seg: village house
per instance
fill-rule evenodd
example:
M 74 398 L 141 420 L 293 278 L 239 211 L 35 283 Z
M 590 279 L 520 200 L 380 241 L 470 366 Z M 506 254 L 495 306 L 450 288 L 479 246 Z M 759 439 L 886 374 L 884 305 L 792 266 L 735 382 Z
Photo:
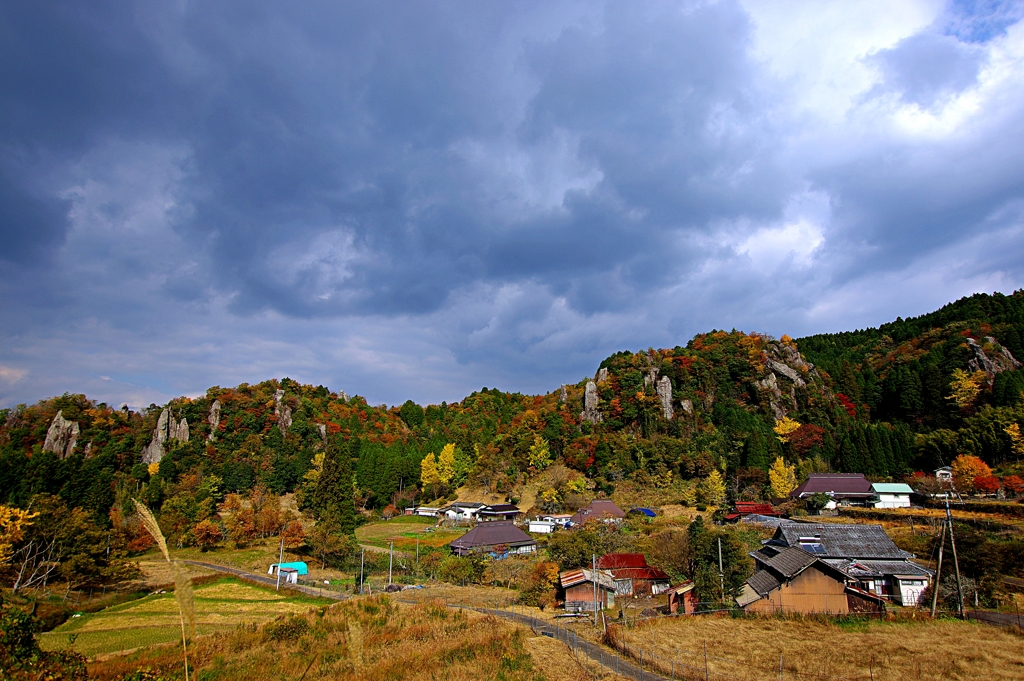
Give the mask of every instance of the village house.
M 952 466 L 944 466 L 939 468 L 934 471 L 935 477 L 939 480 L 945 482 L 952 482 Z
M 600 520 L 604 522 L 615 523 L 619 522 L 627 514 L 613 502 L 607 499 L 595 499 L 587 507 L 580 509 L 572 515 L 569 522 L 569 526 L 579 526 L 590 520 Z
M 759 563 L 789 548 L 799 548 L 820 559 L 830 567 L 843 573 L 847 585 L 869 592 L 897 604 L 907 606 L 917 605 L 932 577 L 931 571 L 911 561 L 914 555 L 899 549 L 879 525 L 792 523 L 778 527 L 772 539 L 766 541 L 762 549 L 751 554 Z
M 477 511 L 476 516 L 479 521 L 485 521 L 504 520 L 513 521 L 518 517 L 521 512 L 517 506 L 510 504 L 496 504 L 482 507 Z
M 757 569 L 756 573 L 746 580 L 742 591 L 736 600 L 738 606 L 747 612 L 770 613 L 814 613 L 838 615 L 853 612 L 884 611 L 884 601 L 875 595 L 847 584 L 847 574 L 799 547 L 791 547 L 775 552 L 756 551 L 750 554 L 755 558 Z
M 874 498 L 875 494 L 871 488 L 871 483 L 861 474 L 839 474 L 829 473 L 821 474 L 811 473 L 807 480 L 791 492 L 789 496 L 795 499 L 804 499 L 819 493 L 827 494 L 831 500 L 825 508 L 834 510 L 837 506 L 856 505 L 864 505 Z
M 660 568 L 649 566 L 646 561 L 645 555 L 641 553 L 611 553 L 597 558 L 597 569 L 608 571 L 614 579 L 617 596 L 637 596 L 658 595 L 670 587 L 670 577 Z
M 910 498 L 913 493 L 913 489 L 908 485 L 904 483 L 873 483 L 871 487 L 877 498 L 870 503 L 876 508 L 907 508 L 911 507 L 911 502 Z
M 528 526 L 528 531 L 532 533 L 550 533 L 560 529 L 564 529 L 568 524 L 571 518 L 571 514 L 552 514 L 538 517 L 529 521 Z
M 466 534 L 451 542 L 449 546 L 456 555 L 464 556 L 476 553 L 488 553 L 498 557 L 503 557 L 507 555 L 535 553 L 537 546 L 537 542 L 510 521 L 491 521 L 480 523 Z
M 443 518 L 459 522 L 471 520 L 475 520 L 478 512 L 487 505 L 479 502 L 455 502 L 438 510 L 438 515 Z
M 560 587 L 564 590 L 564 606 L 567 612 L 593 612 L 595 608 L 595 590 L 596 592 L 596 608 L 603 609 L 614 607 L 616 592 L 615 582 L 610 572 L 602 570 L 594 571 L 590 569 L 583 568 L 559 573 Z

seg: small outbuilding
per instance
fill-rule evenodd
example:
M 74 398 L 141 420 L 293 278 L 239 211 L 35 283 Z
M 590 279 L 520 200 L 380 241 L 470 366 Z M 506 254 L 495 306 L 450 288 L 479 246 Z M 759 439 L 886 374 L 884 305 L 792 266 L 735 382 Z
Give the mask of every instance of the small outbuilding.
M 301 561 L 297 561 L 295 562 L 285 562 L 280 564 L 280 566 L 282 573 L 287 570 L 294 570 L 297 575 L 308 575 L 308 567 L 306 563 Z M 271 564 L 267 574 L 276 575 L 279 565 L 277 564 Z
M 595 608 L 595 591 L 596 593 L 596 608 L 603 609 L 613 607 L 615 603 L 616 588 L 612 575 L 608 571 L 583 568 L 560 573 L 560 586 L 565 591 L 564 606 L 568 612 L 593 612 Z
M 734 522 L 751 515 L 757 515 L 767 517 L 777 517 L 781 515 L 774 508 L 770 503 L 737 501 L 734 506 L 734 510 L 725 516 L 724 520 L 728 522 Z
M 691 581 L 686 581 L 679 585 L 671 586 L 664 592 L 668 597 L 668 606 L 670 614 L 694 614 L 699 604 L 695 589 L 695 584 Z

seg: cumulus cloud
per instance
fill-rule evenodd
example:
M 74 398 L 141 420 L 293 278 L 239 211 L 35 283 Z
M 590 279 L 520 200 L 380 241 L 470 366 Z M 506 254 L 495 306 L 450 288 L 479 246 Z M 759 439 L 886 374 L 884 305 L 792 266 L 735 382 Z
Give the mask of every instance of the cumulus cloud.
M 1015 3 L 702 1 L 641 3 L 525 2 L 503 7 L 464 2 L 381 6 L 323 3 L 258 8 L 226 0 L 199 5 L 102 3 L 89 9 L 15 3 L 0 9 L 0 236 L 1 404 L 75 391 L 136 406 L 223 385 L 284 375 L 389 402 L 454 400 L 483 385 L 537 392 L 578 380 L 613 350 L 684 344 L 695 332 L 733 327 L 794 335 L 862 326 L 925 311 L 971 291 L 1020 287 L 1024 268 L 1014 244 L 1023 226 L 1024 29 Z

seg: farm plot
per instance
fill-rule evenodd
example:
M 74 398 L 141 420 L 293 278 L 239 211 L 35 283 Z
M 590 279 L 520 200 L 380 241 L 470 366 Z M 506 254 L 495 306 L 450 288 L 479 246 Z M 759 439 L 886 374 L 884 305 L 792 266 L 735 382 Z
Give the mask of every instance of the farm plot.
M 466 529 L 458 528 L 451 529 L 434 527 L 437 519 L 415 516 L 400 516 L 391 520 L 377 522 L 359 527 L 356 531 L 356 539 L 363 544 L 385 548 L 393 541 L 397 550 L 414 551 L 418 540 L 421 547 L 425 548 L 429 547 L 436 548 L 446 545 L 466 532 Z
M 40 646 L 48 650 L 71 649 L 89 656 L 93 656 L 178 641 L 180 637 L 178 611 L 173 593 L 151 595 L 139 600 L 105 609 L 100 612 L 73 618 L 53 631 L 40 635 Z M 230 631 L 242 623 L 262 623 L 279 615 L 303 612 L 313 605 L 328 602 L 287 592 L 280 593 L 232 578 L 224 578 L 195 588 L 196 636 Z

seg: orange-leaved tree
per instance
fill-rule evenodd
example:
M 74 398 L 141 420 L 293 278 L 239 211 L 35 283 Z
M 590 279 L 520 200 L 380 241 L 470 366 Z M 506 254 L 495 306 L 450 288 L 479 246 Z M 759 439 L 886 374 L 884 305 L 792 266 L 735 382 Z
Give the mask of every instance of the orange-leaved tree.
M 992 472 L 990 467 L 979 458 L 973 455 L 961 454 L 953 461 L 951 466 L 954 485 L 959 492 L 969 492 L 974 491 L 974 482 L 976 478 L 991 476 Z

